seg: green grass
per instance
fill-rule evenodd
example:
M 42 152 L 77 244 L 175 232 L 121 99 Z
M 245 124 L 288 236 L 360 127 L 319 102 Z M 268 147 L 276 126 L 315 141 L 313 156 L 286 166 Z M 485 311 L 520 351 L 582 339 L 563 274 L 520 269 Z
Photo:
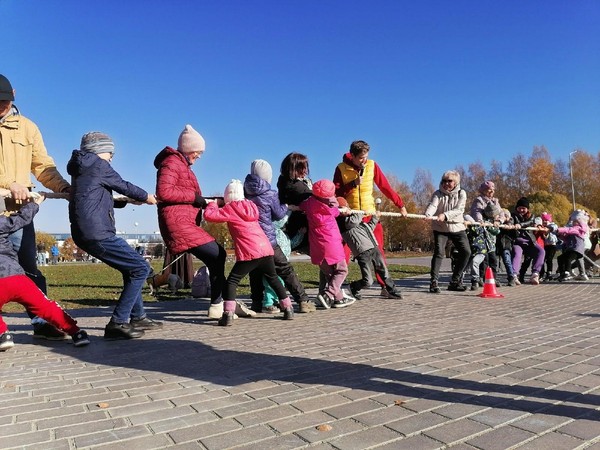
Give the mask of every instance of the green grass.
M 58 302 L 66 309 L 75 309 L 100 306 L 114 306 L 115 302 L 120 294 L 122 286 L 122 278 L 119 272 L 103 264 L 79 263 L 64 263 L 59 265 L 39 267 L 47 280 L 49 298 Z M 318 287 L 319 276 L 317 267 L 308 262 L 294 262 L 294 267 L 300 279 L 307 289 Z M 391 264 L 388 268 L 393 279 L 405 278 L 413 275 L 426 273 L 430 270 L 426 267 Z M 144 302 L 174 300 L 191 297 L 191 289 L 181 289 L 176 296 L 172 294 L 165 289 L 161 289 L 158 297 L 152 297 L 147 286 L 143 291 Z M 238 288 L 238 294 L 241 296 L 250 294 L 248 277 L 245 277 Z M 3 312 L 20 312 L 25 311 L 21 305 L 14 303 L 9 303 L 3 308 Z M 357 265 L 351 262 L 348 280 L 355 280 L 361 276 Z M 152 263 L 154 270 L 158 272 L 162 267 L 162 261 L 157 260 Z M 227 263 L 226 274 L 228 273 L 234 263 Z M 200 261 L 195 261 L 196 269 L 202 265 Z

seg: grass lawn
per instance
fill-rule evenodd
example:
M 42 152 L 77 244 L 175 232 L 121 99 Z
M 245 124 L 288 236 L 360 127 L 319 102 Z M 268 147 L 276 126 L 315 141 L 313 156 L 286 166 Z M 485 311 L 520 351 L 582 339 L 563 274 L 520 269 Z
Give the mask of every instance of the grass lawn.
M 39 268 L 47 279 L 49 298 L 59 302 L 66 310 L 99 306 L 113 306 L 119 295 L 122 287 L 122 279 L 120 273 L 104 264 L 80 263 L 64 263 Z M 307 289 L 318 287 L 318 268 L 308 262 L 294 262 L 294 267 L 300 279 Z M 429 272 L 427 267 L 390 264 L 389 268 L 392 279 L 398 279 Z M 149 294 L 149 290 L 146 286 L 143 291 L 144 302 L 174 300 L 191 297 L 191 289 L 182 289 L 175 296 L 162 287 L 158 297 L 153 297 Z M 238 295 L 243 296 L 250 294 L 248 280 L 246 276 L 238 288 Z M 9 303 L 3 307 L 3 312 L 21 312 L 25 309 L 20 305 L 15 303 Z M 349 280 L 359 279 L 360 273 L 357 264 L 351 262 Z M 161 271 L 162 266 L 162 260 L 157 260 L 152 263 L 155 272 Z M 234 263 L 227 263 L 226 274 L 228 273 Z M 203 264 L 199 261 L 195 261 L 196 269 Z

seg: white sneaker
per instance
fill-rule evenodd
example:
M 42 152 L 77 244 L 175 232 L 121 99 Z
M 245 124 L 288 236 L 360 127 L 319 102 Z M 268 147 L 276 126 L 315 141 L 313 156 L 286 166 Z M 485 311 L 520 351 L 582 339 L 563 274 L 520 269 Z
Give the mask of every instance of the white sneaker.
M 258 314 L 256 312 L 247 307 L 245 303 L 239 300 L 236 301 L 236 305 L 235 314 L 236 314 L 240 317 L 254 317 Z
M 589 279 L 589 278 L 586 273 L 585 275 L 584 273 L 582 274 L 577 275 L 574 279 L 578 281 L 588 281 Z
M 530 284 L 535 285 L 539 285 L 540 283 L 539 278 L 539 274 L 537 273 L 533 273 L 530 278 L 529 280 Z
M 222 300 L 220 303 L 210 305 L 208 311 L 208 318 L 211 319 L 216 319 L 216 320 L 220 319 L 223 315 L 224 309 L 224 304 Z M 237 314 L 234 314 L 234 319 L 238 318 Z M 237 305 L 236 307 L 236 312 L 237 310 Z

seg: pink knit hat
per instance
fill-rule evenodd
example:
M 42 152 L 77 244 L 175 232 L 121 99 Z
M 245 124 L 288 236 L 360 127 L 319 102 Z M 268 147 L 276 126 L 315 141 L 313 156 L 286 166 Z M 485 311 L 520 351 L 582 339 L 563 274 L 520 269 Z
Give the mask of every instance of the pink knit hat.
M 200 152 L 205 152 L 205 140 L 191 125 L 187 124 L 184 129 L 181 133 L 178 140 L 178 150 L 183 153 L 188 153 L 197 151 Z
M 314 183 L 312 189 L 315 196 L 322 198 L 329 198 L 334 197 L 335 193 L 335 184 L 331 181 L 326 179 L 322 179 Z

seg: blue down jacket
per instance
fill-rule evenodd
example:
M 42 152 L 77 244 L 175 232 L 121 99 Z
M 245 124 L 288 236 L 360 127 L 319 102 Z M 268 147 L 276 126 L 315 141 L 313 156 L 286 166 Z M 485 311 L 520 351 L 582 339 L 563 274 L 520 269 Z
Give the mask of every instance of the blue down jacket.
M 288 210 L 286 205 L 282 205 L 279 200 L 277 191 L 273 190 L 268 182 L 262 179 L 257 175 L 250 174 L 246 176 L 244 183 L 244 193 L 246 198 L 257 205 L 259 213 L 259 223 L 273 247 L 277 244 L 276 233 L 273 222 L 282 219 L 286 214 Z
M 124 207 L 126 203 L 113 201 L 113 191 L 141 202 L 146 202 L 148 195 L 146 191 L 122 179 L 108 161 L 102 159 L 93 153 L 75 150 L 67 166 L 67 172 L 72 176 L 69 209 L 69 218 L 71 225 L 71 233 L 75 242 L 104 240 L 116 234 L 114 214 L 114 207 Z

